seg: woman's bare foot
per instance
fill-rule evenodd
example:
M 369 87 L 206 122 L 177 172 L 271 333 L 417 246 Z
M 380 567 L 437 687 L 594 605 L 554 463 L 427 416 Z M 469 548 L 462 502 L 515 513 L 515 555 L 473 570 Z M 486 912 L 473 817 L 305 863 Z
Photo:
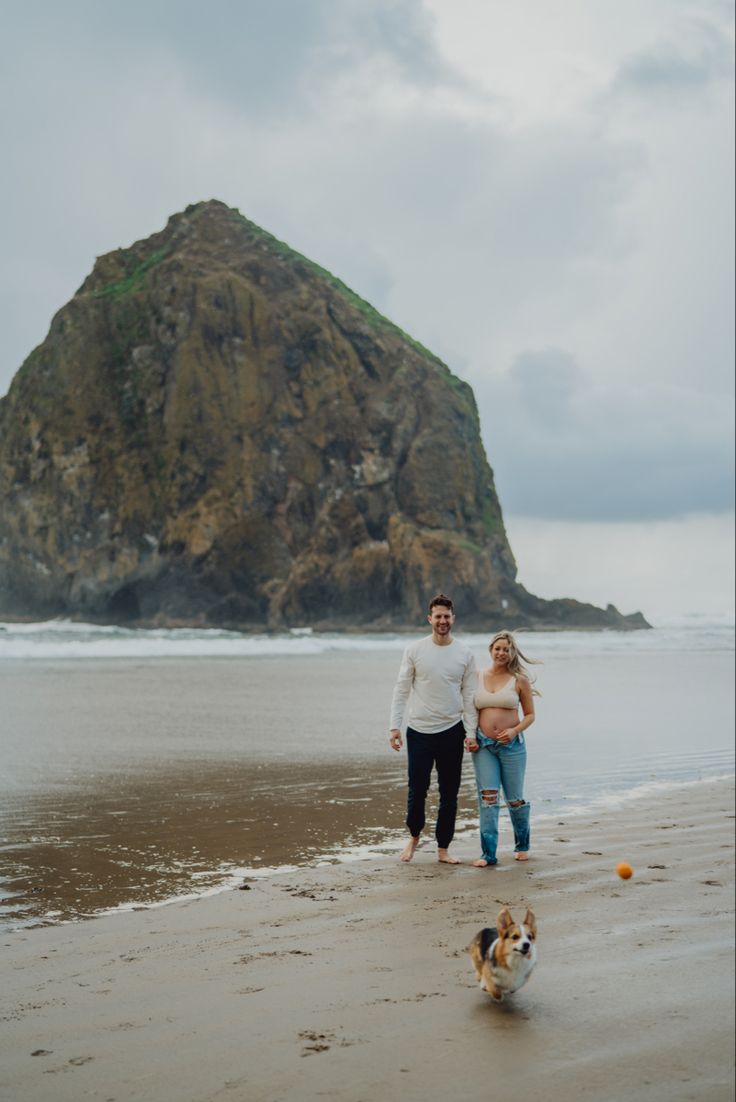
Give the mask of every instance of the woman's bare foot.
M 461 864 L 460 859 L 449 855 L 448 849 L 443 849 L 438 847 L 437 853 L 439 862 L 455 865 Z
M 420 838 L 412 836 L 400 854 L 400 860 L 407 862 L 411 861 L 419 844 Z
M 473 867 L 483 868 L 484 867 L 491 867 L 492 863 L 483 858 L 473 861 Z
M 518 852 L 515 856 L 515 861 L 528 861 L 529 857 L 528 852 Z

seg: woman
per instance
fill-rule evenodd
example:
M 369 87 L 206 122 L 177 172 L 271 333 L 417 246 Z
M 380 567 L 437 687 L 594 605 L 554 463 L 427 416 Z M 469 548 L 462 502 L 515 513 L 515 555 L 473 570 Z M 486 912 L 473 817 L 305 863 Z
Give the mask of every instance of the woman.
M 515 838 L 515 860 L 528 861 L 530 838 L 529 816 L 531 808 L 522 795 L 526 761 L 524 733 L 535 720 L 533 695 L 537 695 L 521 664 L 534 662 L 521 653 L 511 633 L 504 630 L 494 636 L 489 647 L 492 663 L 489 668 L 480 672 L 474 701 L 479 713 L 476 740 L 468 739 L 465 746 L 472 752 L 478 789 L 482 857 L 472 863 L 477 867 L 495 866 L 498 840 L 499 796 L 502 787 L 510 815 Z

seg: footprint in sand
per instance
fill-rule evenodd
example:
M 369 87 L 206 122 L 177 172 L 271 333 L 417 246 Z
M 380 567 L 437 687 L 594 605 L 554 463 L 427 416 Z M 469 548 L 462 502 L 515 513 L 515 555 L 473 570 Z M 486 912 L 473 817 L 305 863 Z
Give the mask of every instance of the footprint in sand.
M 303 1031 L 299 1033 L 299 1038 L 303 1041 L 309 1041 L 310 1043 L 303 1046 L 301 1055 L 305 1056 L 329 1050 L 331 1046 L 331 1042 L 335 1040 L 334 1034 L 324 1034 L 311 1031 Z

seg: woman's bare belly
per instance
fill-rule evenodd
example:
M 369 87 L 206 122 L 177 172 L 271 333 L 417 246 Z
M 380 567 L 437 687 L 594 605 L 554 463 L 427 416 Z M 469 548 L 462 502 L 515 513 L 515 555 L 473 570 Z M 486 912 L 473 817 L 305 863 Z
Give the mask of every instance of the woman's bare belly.
M 478 725 L 482 733 L 490 739 L 495 739 L 500 732 L 510 727 L 516 726 L 519 722 L 517 709 L 509 709 L 488 707 L 479 710 Z

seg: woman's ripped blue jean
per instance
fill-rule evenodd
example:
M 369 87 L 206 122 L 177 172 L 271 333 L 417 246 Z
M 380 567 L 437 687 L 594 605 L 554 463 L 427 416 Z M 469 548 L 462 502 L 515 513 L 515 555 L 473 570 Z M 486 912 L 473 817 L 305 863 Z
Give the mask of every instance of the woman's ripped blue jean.
M 472 755 L 478 790 L 482 857 L 490 864 L 497 864 L 497 854 L 500 793 L 502 788 L 512 822 L 516 852 L 527 852 L 530 844 L 530 806 L 524 799 L 523 790 L 526 762 L 526 748 L 522 734 L 506 746 L 488 738 L 479 731 L 475 734 L 480 748 Z

